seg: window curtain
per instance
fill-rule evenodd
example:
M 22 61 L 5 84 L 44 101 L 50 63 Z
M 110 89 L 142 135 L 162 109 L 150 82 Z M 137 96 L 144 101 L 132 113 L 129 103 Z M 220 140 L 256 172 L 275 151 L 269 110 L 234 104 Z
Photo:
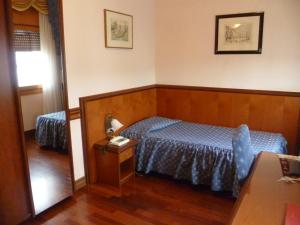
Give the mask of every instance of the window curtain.
M 39 13 L 40 33 L 41 51 L 44 58 L 43 58 L 45 66 L 43 77 L 44 77 L 43 86 L 43 105 L 44 113 L 48 113 L 55 112 L 63 110 L 62 97 L 62 74 L 58 66 L 58 59 L 56 53 L 55 43 L 53 37 L 51 26 L 48 19 L 48 16 L 43 14 Z
M 43 14 L 48 14 L 48 0 L 11 0 L 12 8 L 13 8 L 18 11 L 25 11 L 31 7 L 33 7 L 39 12 Z
M 60 36 L 60 31 L 59 12 L 59 7 L 58 0 L 49 0 L 48 5 L 48 9 L 49 15 L 48 13 L 49 19 L 49 21 L 51 25 L 56 47 L 56 51 L 58 55 L 61 55 L 61 51 Z

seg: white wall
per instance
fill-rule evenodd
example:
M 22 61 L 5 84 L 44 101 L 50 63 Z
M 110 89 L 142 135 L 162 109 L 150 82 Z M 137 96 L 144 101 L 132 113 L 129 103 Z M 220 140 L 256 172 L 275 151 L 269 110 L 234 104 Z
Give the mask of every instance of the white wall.
M 300 91 L 300 1 L 298 0 L 217 0 L 156 0 L 156 81 L 160 84 L 171 84 L 216 87 L 271 90 L 294 91 Z M 225 14 L 251 12 L 257 11 L 265 11 L 265 17 L 263 47 L 263 51 L 262 55 L 214 55 L 215 25 L 215 16 Z
M 147 85 L 155 83 L 155 69 L 154 32 L 154 0 L 90 0 L 84 3 L 80 0 L 63 0 L 64 14 L 65 44 L 68 81 L 69 103 L 70 108 L 78 107 L 79 103 L 78 99 L 79 97 L 111 91 Z M 109 49 L 104 47 L 104 9 L 108 9 L 133 15 L 133 36 L 134 46 L 133 50 L 123 49 Z
M 43 99 L 42 94 L 35 94 L 31 95 L 21 96 L 22 118 L 23 116 L 24 131 L 27 131 L 35 129 L 36 121 L 36 117 L 43 114 Z
M 69 108 L 79 107 L 79 97 L 95 94 L 153 84 L 155 83 L 155 38 L 154 15 L 154 0 L 91 0 L 84 2 L 80 0 L 63 0 L 66 60 L 68 88 Z M 132 50 L 124 49 L 108 49 L 104 47 L 104 9 L 108 9 L 133 15 L 133 37 L 134 47 Z M 71 130 L 74 165 L 75 179 L 82 177 L 84 169 L 81 139 L 80 120 L 71 121 Z
M 82 177 L 85 176 L 84 166 L 84 162 L 82 146 L 82 141 L 81 126 L 79 118 L 78 120 L 72 120 L 70 123 L 71 132 L 72 144 L 73 161 L 74 175 L 75 180 L 77 180 Z

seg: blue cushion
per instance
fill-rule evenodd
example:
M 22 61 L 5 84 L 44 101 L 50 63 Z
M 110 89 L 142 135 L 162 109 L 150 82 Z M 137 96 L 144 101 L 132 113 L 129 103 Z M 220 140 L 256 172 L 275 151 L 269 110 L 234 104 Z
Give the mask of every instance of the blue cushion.
M 251 144 L 250 134 L 248 126 L 243 124 L 238 128 L 234 134 L 232 142 L 233 152 L 236 169 L 236 175 L 239 182 L 240 182 L 244 181 L 247 177 L 249 173 L 254 157 L 254 153 Z

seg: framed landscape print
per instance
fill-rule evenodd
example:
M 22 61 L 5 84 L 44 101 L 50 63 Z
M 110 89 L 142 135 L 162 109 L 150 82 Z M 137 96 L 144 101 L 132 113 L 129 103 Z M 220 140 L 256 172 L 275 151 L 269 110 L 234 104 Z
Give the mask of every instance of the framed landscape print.
M 259 13 L 248 13 L 240 14 L 222 15 L 216 16 L 215 46 L 215 54 L 261 54 L 262 52 L 263 27 L 264 21 L 264 13 L 263 12 Z
M 133 47 L 133 16 L 105 9 L 104 11 L 105 31 L 105 47 L 108 48 L 121 48 L 132 49 Z

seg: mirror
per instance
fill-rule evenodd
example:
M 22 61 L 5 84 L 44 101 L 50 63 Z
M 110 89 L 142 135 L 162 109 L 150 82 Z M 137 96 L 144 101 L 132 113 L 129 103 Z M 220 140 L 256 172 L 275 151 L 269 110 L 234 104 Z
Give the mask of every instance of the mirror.
M 18 83 L 19 95 L 21 105 L 25 145 L 25 152 L 27 156 L 34 209 L 35 216 L 50 207 L 72 195 L 73 191 L 73 186 L 71 154 L 71 150 L 68 143 L 68 129 L 66 117 L 67 108 L 64 71 L 63 64 L 63 59 L 59 19 L 59 1 L 49 1 L 49 6 L 47 0 L 31 1 L 26 1 L 29 3 L 18 4 L 18 0 L 12 2 L 13 42 L 16 64 L 16 71 Z

